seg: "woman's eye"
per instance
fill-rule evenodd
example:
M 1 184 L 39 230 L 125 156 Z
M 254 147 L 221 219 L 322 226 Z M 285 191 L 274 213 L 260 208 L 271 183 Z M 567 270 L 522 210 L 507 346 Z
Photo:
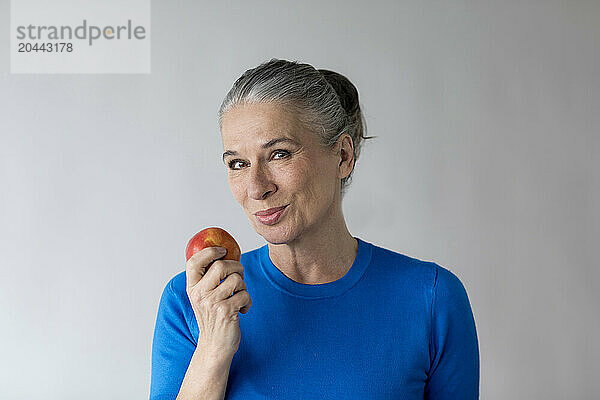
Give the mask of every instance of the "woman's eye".
M 238 170 L 243 167 L 244 163 L 244 161 L 238 159 L 235 159 L 230 161 L 229 160 L 228 167 L 233 170 Z M 272 153 L 272 158 L 277 160 L 280 159 L 285 158 L 291 154 L 287 151 L 285 150 L 277 150 Z M 239 167 L 238 164 L 243 164 Z
M 275 158 L 278 159 L 283 158 L 289 155 L 290 153 L 288 151 L 282 150 L 275 150 L 277 151 L 273 152 L 274 159 L 277 154 L 281 154 L 283 156 L 279 158 Z
M 240 169 L 238 168 L 233 167 L 238 163 L 243 163 L 242 161 L 238 160 L 231 160 L 228 164 L 229 168 L 232 169 Z

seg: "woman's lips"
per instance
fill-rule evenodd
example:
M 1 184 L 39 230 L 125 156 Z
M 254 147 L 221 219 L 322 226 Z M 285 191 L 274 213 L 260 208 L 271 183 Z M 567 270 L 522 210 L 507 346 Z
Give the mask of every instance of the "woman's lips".
M 287 206 L 281 206 L 279 207 L 275 207 L 265 210 L 254 213 L 256 215 L 264 216 L 269 215 L 286 207 Z
M 287 205 L 285 206 L 279 210 L 267 215 L 255 215 L 255 216 L 260 223 L 267 225 L 272 225 L 276 223 L 279 219 L 280 217 L 287 208 Z

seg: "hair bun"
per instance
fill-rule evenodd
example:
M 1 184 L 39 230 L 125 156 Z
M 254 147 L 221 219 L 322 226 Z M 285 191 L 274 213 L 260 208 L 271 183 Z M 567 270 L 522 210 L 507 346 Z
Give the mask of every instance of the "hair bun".
M 349 79 L 339 73 L 329 70 L 323 69 L 319 69 L 319 71 L 333 88 L 338 96 L 341 104 L 349 117 L 352 118 L 359 108 L 359 99 L 358 92 L 355 86 L 351 83 Z

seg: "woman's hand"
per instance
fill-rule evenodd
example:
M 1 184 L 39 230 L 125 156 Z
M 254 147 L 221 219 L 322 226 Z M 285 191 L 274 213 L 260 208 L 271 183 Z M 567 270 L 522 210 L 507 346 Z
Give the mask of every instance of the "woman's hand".
M 239 324 L 239 312 L 246 314 L 252 304 L 243 279 L 243 267 L 240 262 L 231 260 L 221 260 L 227 251 L 220 252 L 221 247 L 208 247 L 194 254 L 186 263 L 186 291 L 195 314 L 199 329 L 198 345 L 201 345 L 219 359 L 232 359 L 239 346 L 241 335 Z

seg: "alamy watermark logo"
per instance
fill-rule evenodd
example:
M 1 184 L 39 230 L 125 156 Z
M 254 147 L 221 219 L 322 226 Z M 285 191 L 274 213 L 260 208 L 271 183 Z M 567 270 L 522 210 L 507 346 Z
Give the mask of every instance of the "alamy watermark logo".
M 150 73 L 150 0 L 130 0 L 126 1 L 108 0 L 85 2 L 78 0 L 55 0 L 51 2 L 40 0 L 11 0 L 11 73 Z

